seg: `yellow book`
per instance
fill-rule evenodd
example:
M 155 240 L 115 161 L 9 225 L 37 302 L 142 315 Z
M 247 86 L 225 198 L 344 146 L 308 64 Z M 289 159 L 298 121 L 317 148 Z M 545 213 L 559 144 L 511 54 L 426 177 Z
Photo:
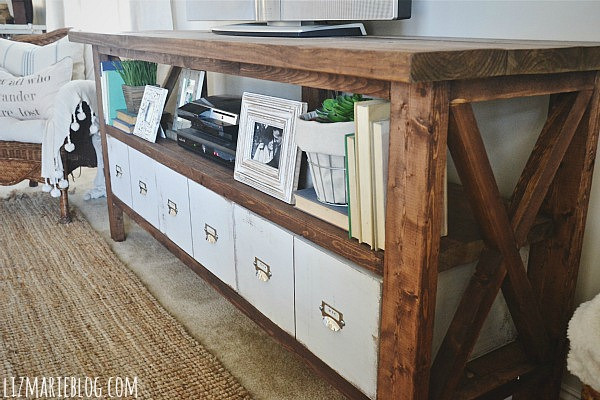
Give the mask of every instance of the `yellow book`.
M 359 183 L 358 187 L 359 189 L 362 241 L 367 243 L 374 249 L 376 245 L 375 236 L 375 215 L 373 201 L 373 174 L 372 167 L 373 163 L 372 128 L 372 122 L 389 119 L 390 115 L 390 103 L 384 100 L 374 99 L 355 103 L 355 126 L 357 169 Z

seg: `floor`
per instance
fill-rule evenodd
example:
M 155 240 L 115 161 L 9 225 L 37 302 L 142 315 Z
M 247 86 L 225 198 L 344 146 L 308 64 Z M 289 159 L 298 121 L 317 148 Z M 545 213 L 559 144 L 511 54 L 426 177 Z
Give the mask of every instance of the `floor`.
M 221 361 L 257 399 L 299 400 L 342 399 L 341 395 L 303 363 L 300 358 L 284 349 L 268 336 L 250 320 L 222 297 L 153 238 L 125 216 L 127 239 L 123 242 L 117 243 L 110 240 L 105 198 L 84 201 L 82 196 L 92 185 L 95 169 L 84 169 L 80 173 L 75 171 L 75 179 L 71 181 L 69 202 L 79 209 L 95 230 L 99 232 L 123 261 L 137 274 L 150 291 L 169 312 L 182 323 L 193 336 L 221 360 Z M 31 188 L 25 182 L 11 187 L 0 187 L 0 196 L 4 197 L 14 190 L 36 192 L 40 188 Z M 49 197 L 47 201 L 59 201 Z

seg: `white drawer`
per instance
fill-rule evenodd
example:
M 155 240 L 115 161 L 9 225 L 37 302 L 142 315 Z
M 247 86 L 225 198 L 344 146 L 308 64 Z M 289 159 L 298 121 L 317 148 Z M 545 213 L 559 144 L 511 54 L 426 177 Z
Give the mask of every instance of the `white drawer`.
M 299 238 L 295 238 L 294 244 L 296 303 L 296 338 L 317 356 L 371 398 L 376 399 L 378 352 L 382 282 L 380 278 Z M 327 320 L 330 326 L 324 325 Z
M 159 193 L 159 227 L 162 233 L 164 234 L 188 254 L 192 255 L 192 240 L 189 207 L 188 184 L 188 179 L 184 176 L 160 164 L 156 164 L 156 182 Z
M 159 229 L 159 221 L 158 202 L 159 198 L 156 183 L 156 178 L 155 174 L 156 162 L 152 159 L 133 148 L 129 148 L 129 160 L 131 179 L 132 209 L 155 227 Z
M 295 335 L 294 308 L 294 278 L 293 255 L 293 236 L 285 230 L 239 206 L 234 205 L 236 266 L 239 293 L 267 317 L 291 335 Z
M 132 203 L 132 199 L 130 185 L 130 174 L 128 152 L 128 146 L 125 144 L 112 137 L 107 134 L 107 149 L 109 162 L 110 178 L 112 193 L 128 206 L 131 207 Z
M 189 190 L 191 222 L 194 258 L 221 280 L 231 287 L 236 288 L 233 225 L 233 206 L 231 202 L 197 183 L 188 180 Z

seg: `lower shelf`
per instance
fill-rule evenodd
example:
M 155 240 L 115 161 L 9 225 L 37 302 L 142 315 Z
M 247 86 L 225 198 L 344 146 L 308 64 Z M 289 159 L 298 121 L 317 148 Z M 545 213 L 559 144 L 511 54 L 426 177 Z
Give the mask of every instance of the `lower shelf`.
M 112 200 L 114 205 L 123 211 L 141 227 L 149 233 L 179 259 L 252 320 L 285 348 L 299 355 L 307 365 L 349 398 L 359 400 L 368 400 L 368 397 L 355 387 L 349 383 L 334 370 L 311 352 L 293 337 L 267 318 L 233 289 L 219 279 L 144 219 L 119 199 L 113 196 Z

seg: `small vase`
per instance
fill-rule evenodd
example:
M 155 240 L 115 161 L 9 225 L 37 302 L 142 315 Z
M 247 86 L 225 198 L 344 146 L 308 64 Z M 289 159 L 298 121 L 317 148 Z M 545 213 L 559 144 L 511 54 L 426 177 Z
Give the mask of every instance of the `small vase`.
M 131 86 L 123 84 L 122 88 L 125 100 L 127 111 L 131 113 L 137 114 L 144 94 L 145 86 Z

